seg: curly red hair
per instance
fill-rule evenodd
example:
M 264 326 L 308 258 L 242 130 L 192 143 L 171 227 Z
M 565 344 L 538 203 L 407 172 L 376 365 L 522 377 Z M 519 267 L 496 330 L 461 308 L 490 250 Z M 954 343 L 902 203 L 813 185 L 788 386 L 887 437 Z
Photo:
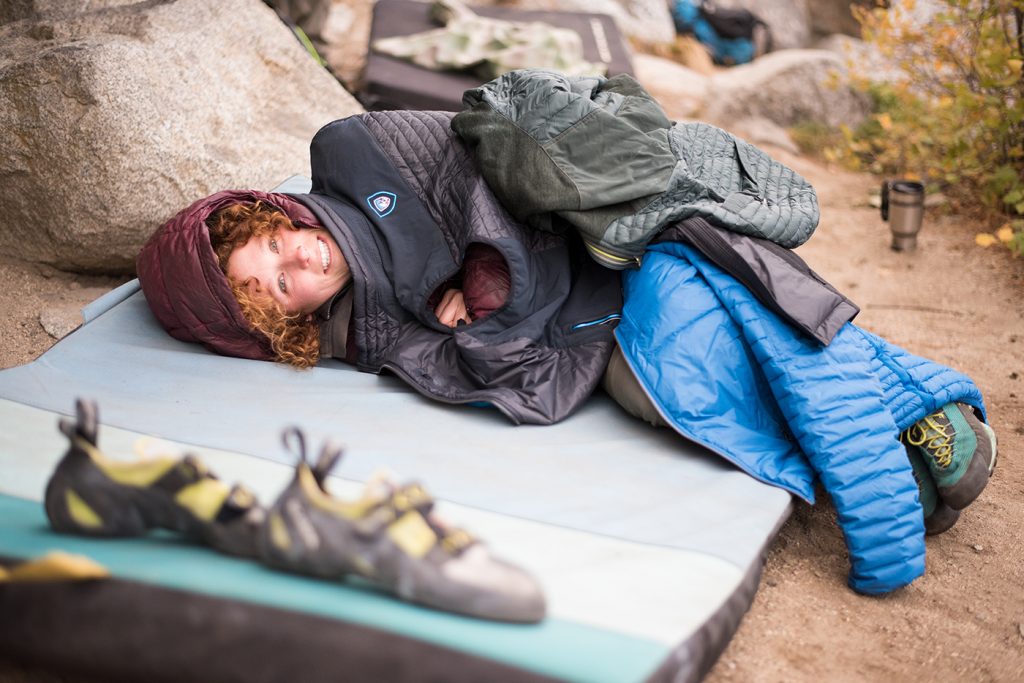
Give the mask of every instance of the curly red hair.
M 301 368 L 312 367 L 320 359 L 319 326 L 307 316 L 300 314 L 288 314 L 270 294 L 250 291 L 246 284 L 228 277 L 245 319 L 259 332 L 266 336 L 277 361 Z M 217 256 L 220 268 L 227 276 L 228 260 L 234 250 L 244 245 L 254 237 L 269 235 L 285 230 L 299 230 L 285 214 L 274 206 L 258 201 L 254 203 L 238 203 L 230 205 L 210 215 L 206 222 L 209 229 L 211 243 Z

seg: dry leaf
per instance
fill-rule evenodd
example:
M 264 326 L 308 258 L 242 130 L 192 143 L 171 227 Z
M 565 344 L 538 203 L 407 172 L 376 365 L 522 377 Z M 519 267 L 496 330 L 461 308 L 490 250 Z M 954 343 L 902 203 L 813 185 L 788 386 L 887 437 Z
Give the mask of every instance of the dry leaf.
M 997 243 L 997 239 L 992 235 L 988 233 L 978 233 L 975 238 L 975 241 L 978 246 L 985 247 L 989 247 Z

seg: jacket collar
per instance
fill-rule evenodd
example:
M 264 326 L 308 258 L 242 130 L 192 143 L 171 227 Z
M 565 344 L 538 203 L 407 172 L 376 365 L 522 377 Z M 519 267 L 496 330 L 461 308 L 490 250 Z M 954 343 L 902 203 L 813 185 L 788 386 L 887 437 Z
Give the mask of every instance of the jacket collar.
M 351 290 L 353 279 L 351 273 L 349 279 L 343 284 L 342 288 L 317 309 L 314 313 L 315 318 L 320 321 L 326 321 L 330 320 L 339 303 L 346 294 Z

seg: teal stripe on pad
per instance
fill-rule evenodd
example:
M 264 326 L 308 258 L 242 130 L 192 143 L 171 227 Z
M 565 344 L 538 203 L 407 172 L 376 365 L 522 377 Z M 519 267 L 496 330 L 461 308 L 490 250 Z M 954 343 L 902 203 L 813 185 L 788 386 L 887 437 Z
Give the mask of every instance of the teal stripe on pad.
M 551 618 L 537 625 L 514 625 L 485 621 L 418 607 L 368 589 L 277 572 L 253 562 L 228 557 L 202 547 L 181 543 L 172 534 L 157 533 L 138 539 L 97 539 L 57 534 L 49 528 L 41 503 L 0 494 L 0 555 L 30 559 L 56 549 L 88 556 L 107 567 L 114 576 L 169 588 L 255 603 L 373 627 L 567 681 L 620 683 L 645 680 L 670 653 L 662 643 Z

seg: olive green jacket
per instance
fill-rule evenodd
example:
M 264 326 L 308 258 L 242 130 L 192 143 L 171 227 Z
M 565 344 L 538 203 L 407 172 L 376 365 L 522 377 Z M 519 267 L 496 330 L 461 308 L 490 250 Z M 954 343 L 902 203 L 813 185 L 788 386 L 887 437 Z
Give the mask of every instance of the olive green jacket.
M 819 212 L 815 189 L 804 179 L 757 148 L 719 128 L 703 123 L 676 123 L 669 120 L 654 99 L 632 77 L 572 77 L 540 70 L 513 71 L 464 94 L 464 110 L 453 119 L 452 127 L 472 149 L 482 173 L 499 198 L 516 218 L 542 229 L 557 231 L 568 223 L 580 232 L 595 258 L 612 267 L 626 267 L 638 261 L 649 241 L 669 224 L 694 216 L 705 218 L 711 225 L 792 248 L 805 242 L 818 224 Z

